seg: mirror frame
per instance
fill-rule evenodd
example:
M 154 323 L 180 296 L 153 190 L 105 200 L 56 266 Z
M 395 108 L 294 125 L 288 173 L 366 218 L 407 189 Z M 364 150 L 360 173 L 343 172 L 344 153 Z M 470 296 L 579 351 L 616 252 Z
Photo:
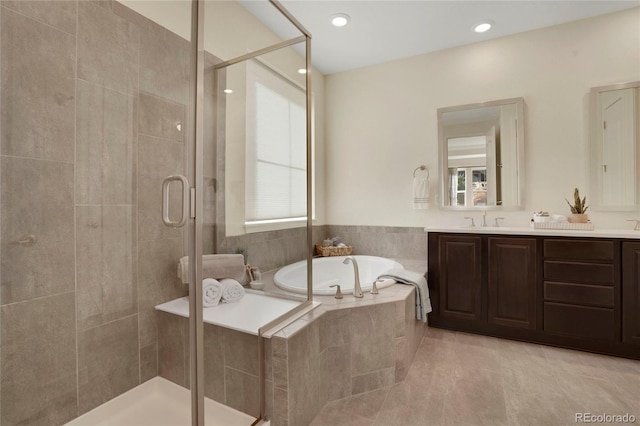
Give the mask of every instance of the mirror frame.
M 591 197 L 592 199 L 591 208 L 596 211 L 617 212 L 635 211 L 640 209 L 640 188 L 636 188 L 636 204 L 623 206 L 603 206 L 601 196 L 602 171 L 600 167 L 601 162 L 601 151 L 598 147 L 597 139 L 600 132 L 599 125 L 601 118 L 598 106 L 598 94 L 605 92 L 630 88 L 640 88 L 640 81 L 629 82 L 591 88 L 590 93 L 590 101 L 589 130 L 590 152 L 590 164 L 591 170 L 596 172 L 590 173 Z M 640 177 L 640 116 L 636 125 L 636 182 Z M 640 100 L 636 100 L 636 106 L 640 108 Z
M 485 102 L 440 108 L 437 111 L 438 150 L 439 156 L 439 200 L 438 205 L 441 210 L 468 211 L 497 210 L 512 211 L 524 209 L 525 171 L 524 145 L 525 141 L 524 122 L 524 98 L 519 97 Z M 517 108 L 517 116 L 516 133 L 517 137 L 516 146 L 516 153 L 517 157 L 516 162 L 518 173 L 518 195 L 516 204 L 507 206 L 500 205 L 492 206 L 488 206 L 466 207 L 445 205 L 448 180 L 445 173 L 448 168 L 448 150 L 446 141 L 444 140 L 443 123 L 443 114 L 449 112 L 455 112 L 464 110 L 498 106 L 516 104 Z

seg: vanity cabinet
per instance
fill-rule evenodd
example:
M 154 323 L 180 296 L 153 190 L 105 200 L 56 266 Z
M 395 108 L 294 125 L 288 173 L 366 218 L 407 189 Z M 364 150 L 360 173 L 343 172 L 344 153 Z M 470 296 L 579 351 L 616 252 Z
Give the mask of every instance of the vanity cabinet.
M 429 314 L 429 326 L 439 327 L 635 358 L 640 359 L 640 241 L 619 239 L 529 235 L 505 235 L 470 233 L 448 233 L 428 232 L 428 280 L 434 312 Z
M 536 240 L 531 238 L 508 237 L 504 238 L 465 234 L 429 234 L 429 253 L 438 253 L 429 257 L 429 286 L 434 311 L 430 317 L 431 324 L 453 324 L 457 326 L 475 328 L 478 324 L 487 323 L 504 327 L 532 329 L 536 327 L 535 283 L 537 274 L 535 262 L 536 254 Z
M 466 235 L 444 235 L 438 241 L 439 279 L 442 284 L 438 297 L 440 309 L 440 315 L 444 318 L 473 321 L 480 321 L 482 317 L 481 293 L 482 289 L 481 246 L 481 237 Z
M 630 345 L 640 346 L 640 242 L 624 242 L 622 248 L 623 261 L 622 314 L 622 334 L 623 342 Z
M 529 329 L 536 329 L 536 268 L 535 264 L 536 254 L 536 240 L 532 238 L 508 238 L 488 237 L 488 279 L 487 283 L 488 295 L 487 309 L 488 313 L 488 323 L 502 326 Z

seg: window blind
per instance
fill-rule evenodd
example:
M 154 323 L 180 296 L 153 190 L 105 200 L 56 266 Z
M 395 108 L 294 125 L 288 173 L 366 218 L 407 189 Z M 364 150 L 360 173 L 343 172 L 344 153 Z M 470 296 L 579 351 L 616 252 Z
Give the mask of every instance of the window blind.
M 245 222 L 279 220 L 306 217 L 306 119 L 304 91 L 269 68 L 256 61 L 252 61 L 247 64 L 247 101 Z

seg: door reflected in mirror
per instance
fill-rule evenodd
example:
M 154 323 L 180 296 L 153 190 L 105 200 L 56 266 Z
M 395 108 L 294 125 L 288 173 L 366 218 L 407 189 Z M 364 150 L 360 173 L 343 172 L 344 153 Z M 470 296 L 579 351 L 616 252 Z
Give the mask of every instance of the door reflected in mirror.
M 477 104 L 459 106 L 439 109 L 438 114 L 441 194 L 441 207 L 451 209 L 500 208 L 518 209 L 522 207 L 524 163 L 523 152 L 524 135 L 523 110 L 523 98 L 517 98 Z
M 640 123 L 640 81 L 623 84 L 593 88 L 591 92 L 591 131 L 592 185 L 595 190 L 593 208 L 597 210 L 621 211 L 637 209 L 640 205 L 640 142 L 639 129 Z

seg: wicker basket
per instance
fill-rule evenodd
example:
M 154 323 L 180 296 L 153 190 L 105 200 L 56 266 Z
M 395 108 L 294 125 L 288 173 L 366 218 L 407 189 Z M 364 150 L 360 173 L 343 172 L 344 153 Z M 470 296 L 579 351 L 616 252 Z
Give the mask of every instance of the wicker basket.
M 351 254 L 353 250 L 352 246 L 341 247 L 327 246 L 319 245 L 315 245 L 316 252 L 321 256 L 325 257 L 332 256 L 346 256 Z

